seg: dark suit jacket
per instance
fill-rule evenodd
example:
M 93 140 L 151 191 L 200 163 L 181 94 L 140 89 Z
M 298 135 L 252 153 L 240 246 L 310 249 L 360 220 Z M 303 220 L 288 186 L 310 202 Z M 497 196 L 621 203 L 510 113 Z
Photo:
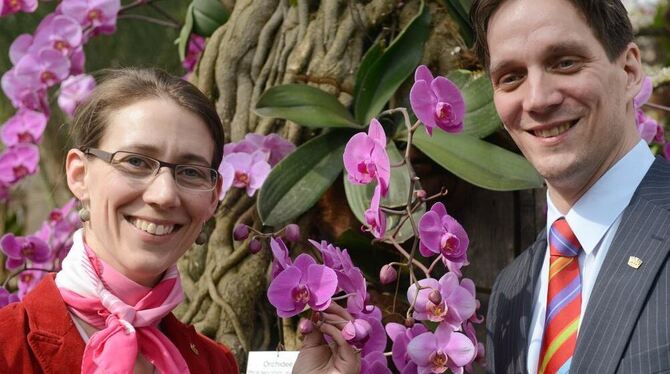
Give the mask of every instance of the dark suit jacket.
M 597 374 L 616 373 L 670 373 L 670 267 L 668 257 L 670 250 L 670 163 L 657 157 L 623 213 L 620 225 L 598 275 L 583 318 L 571 367 L 571 373 Z M 536 242 L 500 273 L 494 285 L 489 303 L 487 322 L 487 358 L 489 373 L 526 373 L 527 350 L 532 311 L 532 299 L 547 246 L 545 230 L 539 234 Z M 627 265 L 629 256 L 636 256 L 644 262 L 637 270 Z
M 53 274 L 44 278 L 38 286 L 25 297 L 21 303 L 14 303 L 0 309 L 0 373 L 79 373 L 85 345 L 67 310 L 66 306 L 55 284 Z M 192 326 L 185 325 L 176 319 L 173 314 L 168 314 L 161 322 L 161 330 L 173 342 L 184 358 L 191 373 L 221 373 L 230 374 L 239 372 L 233 355 L 226 347 L 197 333 Z

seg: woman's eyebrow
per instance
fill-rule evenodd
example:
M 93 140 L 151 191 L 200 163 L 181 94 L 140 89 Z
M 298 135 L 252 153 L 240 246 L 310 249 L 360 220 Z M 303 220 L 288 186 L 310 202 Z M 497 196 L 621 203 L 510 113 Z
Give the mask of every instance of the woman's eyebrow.
M 121 149 L 127 151 L 140 153 L 148 155 L 154 157 L 160 153 L 160 148 L 156 147 L 152 145 L 144 144 L 134 144 L 122 147 Z M 204 165 L 209 165 L 212 163 L 208 159 L 200 155 L 193 153 L 187 153 L 183 154 L 180 154 L 177 159 L 177 163 L 185 163 L 190 164 L 197 163 L 201 163 Z

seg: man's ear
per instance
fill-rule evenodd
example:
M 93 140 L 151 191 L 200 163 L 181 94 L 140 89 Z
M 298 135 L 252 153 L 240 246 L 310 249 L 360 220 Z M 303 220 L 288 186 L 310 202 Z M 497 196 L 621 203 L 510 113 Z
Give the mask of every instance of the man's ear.
M 626 74 L 627 79 L 626 82 L 626 101 L 632 103 L 633 98 L 640 92 L 645 75 L 643 71 L 642 66 L 639 47 L 635 43 L 630 42 L 620 57 L 620 62 Z
M 70 190 L 76 198 L 80 201 L 88 200 L 88 191 L 86 183 L 86 176 L 87 168 L 86 155 L 81 151 L 77 149 L 70 149 L 67 154 L 65 164 L 67 183 Z

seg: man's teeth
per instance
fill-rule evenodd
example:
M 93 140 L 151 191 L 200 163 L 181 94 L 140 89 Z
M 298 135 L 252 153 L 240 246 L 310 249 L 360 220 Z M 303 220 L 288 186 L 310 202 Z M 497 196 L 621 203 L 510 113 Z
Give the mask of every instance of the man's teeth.
M 534 132 L 535 136 L 541 137 L 544 138 L 554 137 L 559 135 L 565 132 L 571 127 L 571 123 L 566 123 L 561 125 L 552 127 L 547 129 L 539 130 L 535 130 Z
M 130 221 L 134 226 L 141 230 L 149 233 L 155 235 L 165 235 L 171 233 L 174 229 L 175 225 L 160 225 L 137 218 L 130 219 Z

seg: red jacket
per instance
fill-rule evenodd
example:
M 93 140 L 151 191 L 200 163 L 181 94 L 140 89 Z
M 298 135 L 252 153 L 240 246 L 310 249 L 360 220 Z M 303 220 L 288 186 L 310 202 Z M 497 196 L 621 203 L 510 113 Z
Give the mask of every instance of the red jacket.
M 65 305 L 55 284 L 53 275 L 49 275 L 19 303 L 14 303 L 0 309 L 0 373 L 79 373 L 85 345 Z M 239 373 L 233 354 L 226 347 L 196 332 L 194 328 L 178 321 L 174 315 L 169 314 L 161 322 L 161 330 L 175 345 L 185 359 L 191 373 Z

